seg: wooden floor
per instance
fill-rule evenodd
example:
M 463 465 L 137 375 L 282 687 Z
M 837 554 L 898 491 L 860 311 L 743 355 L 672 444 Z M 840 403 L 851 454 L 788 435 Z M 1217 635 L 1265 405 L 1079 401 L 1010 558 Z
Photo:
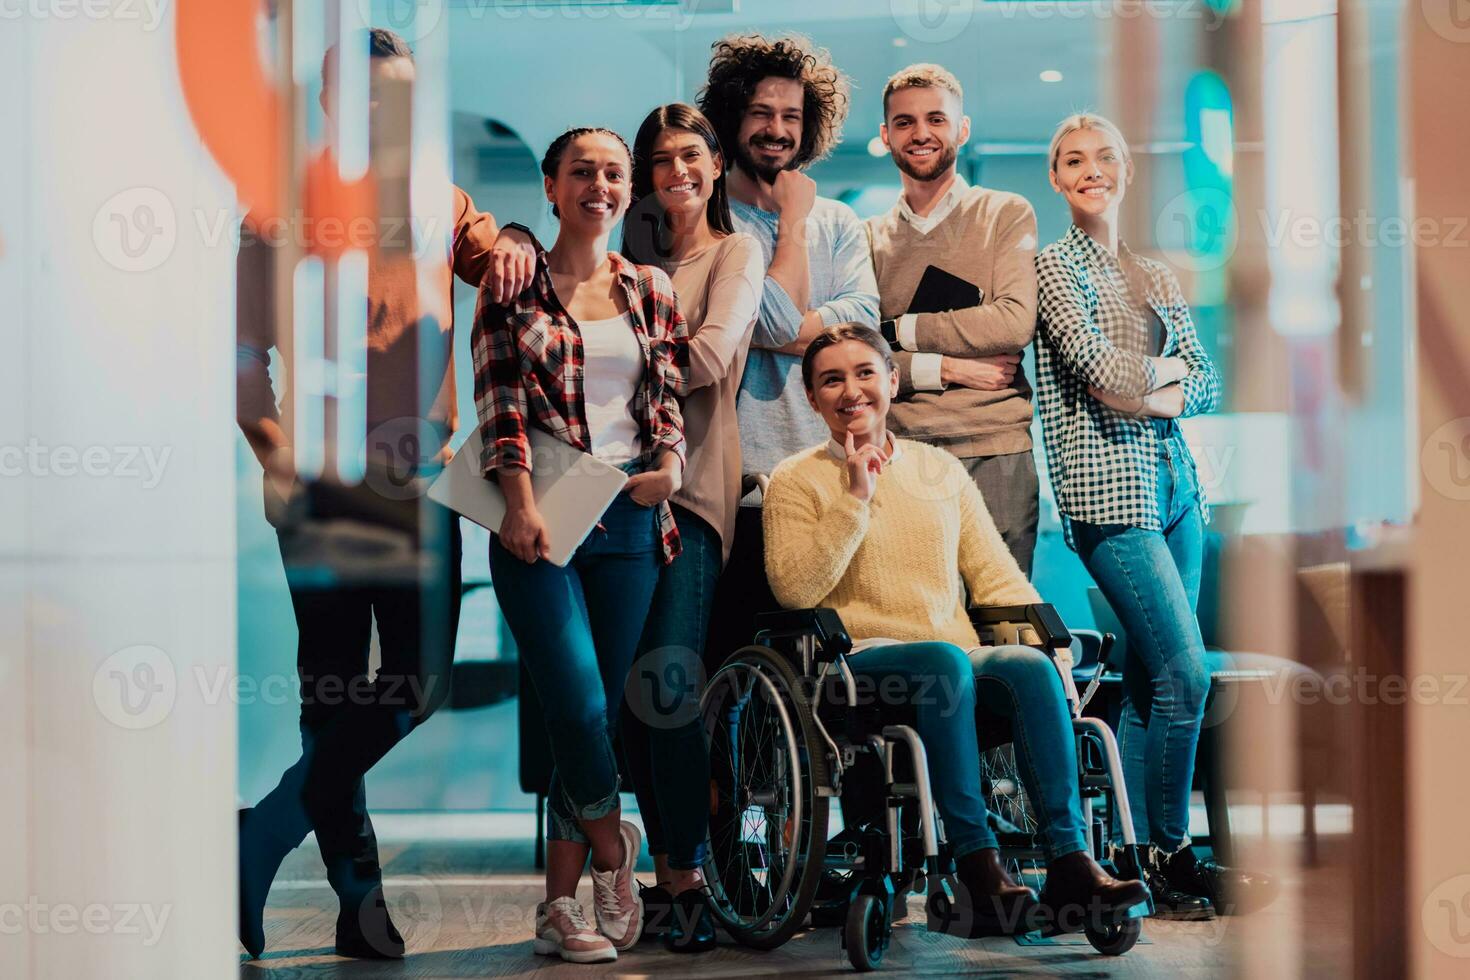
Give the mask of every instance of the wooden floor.
M 289 856 L 273 890 L 267 914 L 267 952 L 261 960 L 242 960 L 241 978 L 362 977 L 595 977 L 599 976 L 722 977 L 781 976 L 804 978 L 852 975 L 835 930 L 808 930 L 777 951 L 759 953 L 737 946 L 724 935 L 716 952 L 687 958 L 665 953 L 657 943 L 646 944 L 609 965 L 577 966 L 533 954 L 530 940 L 536 904 L 542 893 L 541 879 L 531 867 L 529 842 L 523 839 L 384 844 L 385 887 L 395 920 L 407 939 L 409 954 L 403 962 L 379 963 L 341 959 L 331 952 L 337 903 L 323 877 L 312 841 Z M 1251 916 L 1221 918 L 1209 923 L 1146 922 L 1140 945 L 1121 958 L 1099 956 L 1080 935 L 1026 946 L 1009 937 L 967 941 L 930 933 L 923 927 L 922 902 L 915 896 L 909 923 L 899 923 L 885 961 L 886 974 L 1135 977 L 1209 977 L 1238 975 L 1244 947 L 1270 932 L 1274 916 L 1289 916 L 1307 932 L 1296 968 L 1283 963 L 1278 976 L 1342 975 L 1346 909 L 1303 902 L 1304 895 L 1341 895 L 1347 880 L 1341 868 L 1324 867 L 1292 876 L 1273 908 Z

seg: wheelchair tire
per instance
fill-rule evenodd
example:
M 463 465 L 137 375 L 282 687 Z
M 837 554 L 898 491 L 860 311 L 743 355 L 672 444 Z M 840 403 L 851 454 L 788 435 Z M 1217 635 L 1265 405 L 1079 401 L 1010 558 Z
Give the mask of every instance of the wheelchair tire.
M 778 948 L 805 925 L 823 876 L 830 800 L 816 791 L 828 781 L 827 745 L 816 728 L 807 686 L 783 655 L 765 646 L 748 646 L 734 653 L 708 682 L 701 703 L 711 754 L 714 791 L 706 872 L 712 910 L 722 927 L 741 944 L 763 950 Z
M 875 970 L 880 964 L 889 942 L 891 927 L 882 903 L 873 895 L 863 894 L 850 904 L 847 916 L 844 933 L 844 942 L 849 960 L 857 972 L 869 972 Z
M 1118 956 L 1123 955 L 1134 947 L 1141 935 L 1142 918 L 1131 917 L 1103 926 L 1089 924 L 1085 929 L 1085 935 L 1093 947 L 1103 955 Z

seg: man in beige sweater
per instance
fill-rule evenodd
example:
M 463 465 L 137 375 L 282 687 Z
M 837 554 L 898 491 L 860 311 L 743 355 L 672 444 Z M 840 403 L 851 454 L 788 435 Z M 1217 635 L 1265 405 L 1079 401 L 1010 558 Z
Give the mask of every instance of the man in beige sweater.
M 891 425 L 896 434 L 943 448 L 960 458 L 977 485 L 1005 543 L 1029 578 L 1038 520 L 1038 484 L 1029 431 L 1032 415 L 1031 388 L 1020 366 L 1021 353 L 1033 338 L 1037 309 L 1035 212 L 1019 195 L 969 185 L 957 172 L 957 153 L 970 137 L 970 120 L 963 115 L 962 89 L 953 75 L 938 65 L 918 64 L 899 71 L 885 85 L 882 138 L 900 172 L 904 192 L 891 211 L 868 220 L 884 333 L 893 346 L 900 373 L 900 395 L 892 405 Z

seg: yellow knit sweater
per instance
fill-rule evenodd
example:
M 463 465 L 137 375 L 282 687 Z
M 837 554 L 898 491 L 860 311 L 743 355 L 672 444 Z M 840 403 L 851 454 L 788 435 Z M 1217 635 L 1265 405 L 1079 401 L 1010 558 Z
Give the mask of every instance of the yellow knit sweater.
M 966 587 L 973 605 L 1031 604 L 1041 600 L 1005 546 L 974 483 L 959 461 L 946 451 L 908 440 L 895 440 L 896 452 L 879 476 L 873 498 L 865 504 L 849 494 L 845 463 L 827 443 L 785 459 L 773 472 L 763 506 L 766 570 L 773 592 L 784 607 L 799 608 L 822 606 L 836 608 L 854 641 L 878 637 L 907 641 L 944 640 L 968 649 L 979 643 L 966 612 Z

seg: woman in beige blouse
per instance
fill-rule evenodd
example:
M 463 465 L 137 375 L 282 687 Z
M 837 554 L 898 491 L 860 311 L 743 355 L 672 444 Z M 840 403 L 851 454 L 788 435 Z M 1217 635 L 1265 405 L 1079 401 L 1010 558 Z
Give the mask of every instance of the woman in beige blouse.
M 740 491 L 741 461 L 735 402 L 759 303 L 764 264 L 759 244 L 748 235 L 734 231 L 726 192 L 723 159 L 713 125 L 693 106 L 677 103 L 655 108 L 641 126 L 634 143 L 633 191 L 635 202 L 625 220 L 623 253 L 635 263 L 661 265 L 670 275 L 689 330 L 689 392 L 683 406 L 688 457 L 681 488 L 671 499 L 684 553 L 662 570 L 629 683 L 622 719 L 623 745 L 656 869 L 657 885 L 644 891 L 646 934 L 662 932 L 670 949 L 694 953 L 714 946 L 713 921 L 704 900 L 702 873 L 708 828 L 709 756 L 698 708 L 704 643 L 714 589 L 731 544 Z

